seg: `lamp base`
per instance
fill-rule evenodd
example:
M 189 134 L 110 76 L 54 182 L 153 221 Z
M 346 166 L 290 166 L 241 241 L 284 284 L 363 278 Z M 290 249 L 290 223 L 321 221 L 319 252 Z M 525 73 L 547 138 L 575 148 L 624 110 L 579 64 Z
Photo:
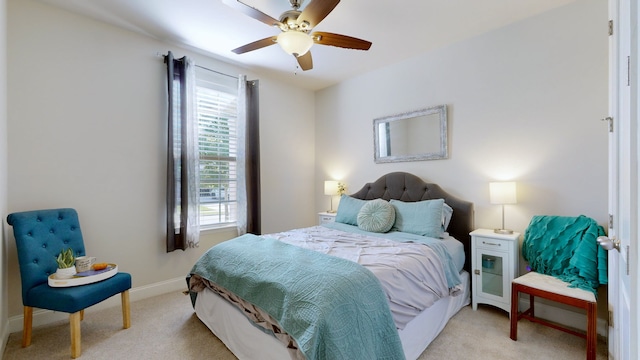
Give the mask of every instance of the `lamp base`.
M 338 211 L 334 210 L 328 210 L 325 212 L 330 213 L 335 213 Z
M 494 229 L 494 233 L 501 234 L 513 234 L 513 230 L 509 229 Z

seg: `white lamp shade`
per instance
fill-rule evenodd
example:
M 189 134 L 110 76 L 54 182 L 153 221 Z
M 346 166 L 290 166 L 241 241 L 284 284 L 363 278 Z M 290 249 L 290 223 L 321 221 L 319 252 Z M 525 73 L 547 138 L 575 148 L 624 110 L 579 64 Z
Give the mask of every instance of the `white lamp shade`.
M 324 184 L 324 193 L 325 195 L 334 196 L 338 195 L 338 181 L 325 181 Z
M 277 37 L 277 43 L 281 46 L 284 51 L 288 53 L 299 57 L 307 53 L 314 43 L 312 37 L 307 34 L 303 32 L 292 30 L 280 33 Z
M 516 191 L 516 182 L 490 182 L 490 204 L 517 204 Z

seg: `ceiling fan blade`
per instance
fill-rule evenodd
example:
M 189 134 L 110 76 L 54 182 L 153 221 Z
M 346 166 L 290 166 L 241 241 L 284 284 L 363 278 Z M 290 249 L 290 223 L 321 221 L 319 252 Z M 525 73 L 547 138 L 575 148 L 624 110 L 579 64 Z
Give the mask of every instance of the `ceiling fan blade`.
M 300 67 L 303 71 L 311 70 L 313 67 L 313 63 L 311 53 L 312 52 L 308 51 L 304 55 L 296 57 L 296 59 Z
M 368 41 L 356 38 L 343 35 L 325 32 L 315 32 L 310 35 L 313 37 L 314 43 L 322 45 L 326 45 L 339 47 L 344 48 L 362 50 L 367 50 L 371 47 L 372 43 Z
M 305 21 L 308 22 L 310 27 L 313 28 L 319 23 L 336 7 L 340 0 L 311 0 L 311 2 L 305 7 L 300 15 L 297 19 L 297 23 L 300 24 Z
M 262 48 L 275 44 L 277 40 L 277 36 L 273 36 L 271 37 L 265 38 L 245 45 L 232 50 L 235 54 L 241 54 Z
M 264 13 L 257 9 L 238 0 L 221 0 L 224 4 L 237 10 L 245 14 L 270 26 L 279 26 L 283 24 L 280 21 Z

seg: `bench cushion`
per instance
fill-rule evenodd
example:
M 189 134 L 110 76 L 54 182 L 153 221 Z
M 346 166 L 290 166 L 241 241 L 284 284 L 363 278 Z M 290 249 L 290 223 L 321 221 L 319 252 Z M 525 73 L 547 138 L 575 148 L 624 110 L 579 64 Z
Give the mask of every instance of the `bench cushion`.
M 538 289 L 591 302 L 597 302 L 593 292 L 588 291 L 578 288 L 571 288 L 569 283 L 563 281 L 555 277 L 535 272 L 530 272 L 513 280 L 513 283 L 521 284 L 527 286 Z

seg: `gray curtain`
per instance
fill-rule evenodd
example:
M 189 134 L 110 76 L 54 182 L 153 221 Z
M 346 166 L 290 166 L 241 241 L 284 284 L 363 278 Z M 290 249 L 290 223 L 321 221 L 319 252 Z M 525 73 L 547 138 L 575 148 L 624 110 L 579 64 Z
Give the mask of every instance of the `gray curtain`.
M 238 144 L 239 148 L 238 155 L 238 235 L 246 233 L 261 234 L 261 205 L 260 182 L 260 153 L 259 130 L 259 80 L 246 80 L 246 76 L 241 75 L 239 79 L 239 118 L 238 131 L 239 135 Z
M 174 60 L 173 53 L 169 52 L 165 57 L 167 72 L 168 109 L 168 118 L 166 198 L 166 227 L 167 231 L 166 244 L 166 251 L 171 252 L 178 249 L 184 250 L 188 247 L 197 247 L 199 236 L 199 180 L 196 107 L 195 102 L 195 74 L 194 65 L 191 60 L 186 57 Z

